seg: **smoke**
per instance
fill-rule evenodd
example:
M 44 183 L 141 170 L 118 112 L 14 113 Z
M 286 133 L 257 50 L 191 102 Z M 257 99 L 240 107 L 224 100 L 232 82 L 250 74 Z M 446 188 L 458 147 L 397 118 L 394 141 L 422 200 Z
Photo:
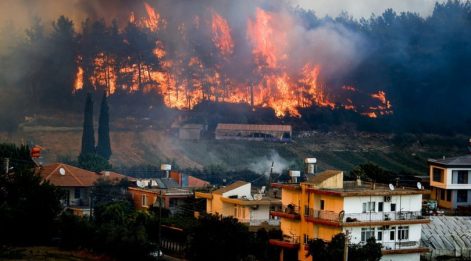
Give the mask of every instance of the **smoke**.
M 446 2 L 446 0 L 441 0 L 437 1 L 433 0 L 409 0 L 405 1 L 385 0 L 318 0 L 314 1 L 310 0 L 297 0 L 295 4 L 298 4 L 301 8 L 311 9 L 315 11 L 317 15 L 322 16 L 328 15 L 332 17 L 336 17 L 343 12 L 346 12 L 356 18 L 369 17 L 373 14 L 379 15 L 383 13 L 385 9 L 391 8 L 399 12 L 413 12 L 425 17 L 431 15 L 436 2 Z
M 289 169 L 290 166 L 294 164 L 294 162 L 292 161 L 287 160 L 279 155 L 277 151 L 273 150 L 272 150 L 269 155 L 266 156 L 261 158 L 255 159 L 253 163 L 249 164 L 248 169 L 256 173 L 260 174 L 267 175 L 270 173 L 270 168 L 271 170 L 272 163 L 274 163 L 273 168 L 273 173 L 277 173 L 281 174 L 285 170 Z

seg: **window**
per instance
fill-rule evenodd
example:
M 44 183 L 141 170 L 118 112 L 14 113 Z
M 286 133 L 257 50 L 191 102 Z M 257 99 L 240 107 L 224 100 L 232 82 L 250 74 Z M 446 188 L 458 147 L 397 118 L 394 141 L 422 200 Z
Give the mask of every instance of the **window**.
M 390 210 L 392 212 L 396 211 L 396 204 L 395 203 L 391 203 Z
M 468 171 L 458 171 L 457 183 L 460 184 L 468 184 Z
M 142 202 L 142 206 L 147 206 L 147 197 L 144 193 L 144 196 L 143 194 L 141 200 Z
M 375 232 L 374 228 L 362 228 L 361 231 L 361 240 L 362 242 L 366 242 L 369 238 L 374 237 L 374 230 Z
M 444 170 L 442 169 L 437 168 L 433 168 L 433 181 L 438 182 L 443 182 L 443 178 Z
M 383 207 L 384 203 L 382 202 L 378 202 L 378 212 L 383 212 Z
M 309 238 L 307 234 L 304 234 L 303 239 L 304 244 L 308 244 Z
M 395 240 L 395 227 L 391 227 L 390 234 L 390 240 Z
M 383 232 L 382 228 L 378 228 L 377 235 L 377 241 L 382 241 L 383 233 Z
M 452 201 L 452 190 L 447 190 L 447 201 Z
M 320 200 L 320 210 L 324 210 L 324 200 Z
M 445 196 L 446 190 L 442 189 L 440 191 L 440 198 L 441 200 L 445 200 Z
M 457 202 L 464 203 L 462 202 L 467 202 L 468 198 L 468 191 L 466 190 L 458 190 L 457 193 Z
M 399 226 L 398 229 L 398 240 L 408 240 L 409 238 L 409 226 Z
M 364 214 L 366 212 L 375 211 L 375 202 L 366 202 L 364 203 L 363 204 L 363 210 Z
M 74 198 L 77 199 L 81 198 L 81 192 L 80 188 L 75 188 L 74 193 Z

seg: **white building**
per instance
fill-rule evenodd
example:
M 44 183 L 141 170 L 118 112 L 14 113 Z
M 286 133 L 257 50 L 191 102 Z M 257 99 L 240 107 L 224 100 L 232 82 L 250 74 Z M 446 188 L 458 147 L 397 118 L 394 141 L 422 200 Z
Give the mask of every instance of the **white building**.
M 431 198 L 437 200 L 439 207 L 451 209 L 457 208 L 462 206 L 465 207 L 471 206 L 471 155 L 467 155 L 463 156 L 438 159 L 428 159 L 429 167 L 431 193 Z
M 235 183 L 208 193 L 198 192 L 194 193 L 196 198 L 202 198 L 206 199 L 206 213 L 219 214 L 223 216 L 231 216 L 238 219 L 242 223 L 246 224 L 255 229 L 260 226 L 279 226 L 279 220 L 270 217 L 270 210 L 275 210 L 281 207 L 281 201 L 278 199 L 266 197 L 261 193 L 252 193 L 251 183 L 249 183 L 242 181 L 235 182 Z

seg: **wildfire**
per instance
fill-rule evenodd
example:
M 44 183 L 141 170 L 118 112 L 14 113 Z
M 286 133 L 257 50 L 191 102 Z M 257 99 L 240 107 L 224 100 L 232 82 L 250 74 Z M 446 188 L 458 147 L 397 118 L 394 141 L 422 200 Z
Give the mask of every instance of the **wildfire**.
M 223 17 L 213 10 L 212 11 L 212 33 L 213 35 L 212 40 L 214 44 L 220 51 L 222 55 L 227 56 L 232 54 L 234 46 L 229 26 L 227 21 Z
M 83 67 L 79 61 L 74 86 L 74 92 L 83 89 L 84 81 L 95 90 L 104 89 L 110 94 L 115 93 L 117 89 L 129 92 L 141 91 L 145 93 L 156 92 L 162 95 L 164 104 L 169 107 L 180 109 L 190 109 L 203 101 L 238 103 L 247 103 L 254 109 L 261 107 L 272 108 L 278 117 L 290 116 L 301 117 L 299 109 L 316 106 L 332 109 L 341 108 L 354 111 L 371 118 L 375 118 L 393 113 L 391 102 L 387 99 L 384 91 L 368 94 L 362 93 L 353 86 L 345 85 L 340 90 L 349 97 L 341 99 L 335 96 L 321 78 L 322 67 L 314 61 L 293 66 L 288 55 L 287 34 L 277 23 L 282 18 L 276 13 L 257 8 L 253 17 L 248 20 L 246 34 L 252 57 L 246 78 L 232 76 L 226 68 L 237 62 L 234 58 L 237 48 L 234 42 L 234 37 L 229 21 L 213 9 L 208 9 L 210 16 L 194 15 L 186 22 L 178 22 L 174 28 L 182 44 L 188 44 L 191 40 L 191 30 L 205 31 L 203 26 L 209 26 L 207 33 L 209 43 L 214 46 L 208 56 L 200 56 L 189 51 L 182 51 L 177 48 L 169 48 L 168 43 L 161 39 L 157 40 L 152 52 L 158 62 L 158 66 L 141 59 L 121 58 L 103 53 L 97 54 L 93 61 L 93 70 L 85 74 Z M 167 21 L 148 3 L 144 3 L 146 17 L 136 17 L 135 13 L 130 13 L 129 22 L 153 32 L 165 30 Z M 356 106 L 352 96 L 362 95 L 373 101 L 372 106 Z M 214 48 L 218 51 L 215 56 Z

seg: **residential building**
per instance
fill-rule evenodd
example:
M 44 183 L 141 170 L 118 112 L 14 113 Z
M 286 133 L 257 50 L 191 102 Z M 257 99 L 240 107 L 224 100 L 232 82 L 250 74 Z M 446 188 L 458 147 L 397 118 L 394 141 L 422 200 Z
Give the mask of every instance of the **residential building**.
M 429 250 L 420 246 L 421 230 L 421 224 L 427 224 L 431 220 L 421 215 L 422 195 L 429 192 L 421 189 L 400 187 L 396 188 L 384 184 L 366 183 L 360 180 L 354 181 L 343 181 L 343 171 L 330 170 L 313 175 L 308 175 L 307 181 L 299 183 L 275 183 L 271 186 L 281 190 L 282 206 L 281 211 L 272 211 L 271 215 L 281 218 L 281 229 L 283 233 L 283 240 L 270 240 L 270 244 L 282 247 L 280 260 L 313 260 L 313 257 L 306 257 L 308 252 L 307 244 L 310 239 L 322 239 L 329 242 L 333 236 L 339 233 L 349 234 L 349 244 L 364 244 L 368 238 L 373 237 L 382 245 L 383 260 L 420 260 L 420 253 Z
M 193 196 L 193 192 L 189 189 L 173 187 L 171 188 L 147 188 L 129 187 L 128 190 L 131 195 L 133 201 L 136 209 L 146 210 L 153 206 L 155 207 L 159 207 L 159 203 L 158 199 L 161 198 L 160 206 L 169 210 L 171 215 L 182 212 L 186 201 Z
M 438 206 L 442 208 L 452 209 L 462 207 L 471 207 L 471 155 L 466 155 L 462 156 L 437 159 L 428 159 L 431 194 L 431 199 L 438 201 Z
M 137 209 L 148 209 L 152 206 L 158 206 L 159 204 L 158 198 L 161 197 L 162 201 L 161 203 L 163 208 L 169 209 L 171 214 L 175 214 L 181 212 L 189 199 L 193 198 L 195 188 L 196 189 L 209 187 L 209 182 L 197 178 L 177 171 L 170 171 L 167 178 L 147 179 L 141 179 L 136 181 L 137 187 L 129 187 L 128 190 L 132 197 L 134 204 Z
M 264 191 L 262 190 L 252 195 L 251 183 L 242 181 L 238 181 L 232 184 L 207 193 L 203 192 L 196 192 L 195 195 L 196 198 L 206 199 L 206 213 L 219 214 L 223 216 L 231 216 L 238 219 L 242 223 L 247 224 L 253 231 L 262 226 L 264 227 L 279 226 L 279 219 L 270 217 L 270 210 L 278 210 L 281 204 L 279 199 L 264 196 Z
M 205 129 L 205 125 L 201 124 L 185 124 L 178 128 L 178 135 L 179 139 L 184 140 L 198 140 L 201 138 L 202 134 Z
M 229 139 L 234 140 L 244 140 L 267 141 L 291 141 L 292 137 L 292 129 L 291 125 L 266 125 L 244 124 L 223 124 L 221 123 L 217 125 L 215 132 L 215 138 L 218 140 L 225 140 Z
M 48 165 L 41 166 L 36 169 L 36 173 L 42 177 L 46 181 L 64 190 L 65 192 L 65 196 L 63 200 L 64 205 L 72 210 L 76 213 L 82 215 L 88 215 L 90 212 L 91 190 L 95 185 L 98 180 L 103 179 L 113 182 L 117 182 L 128 177 L 114 172 L 105 171 L 100 173 L 90 171 L 62 163 L 56 163 Z

